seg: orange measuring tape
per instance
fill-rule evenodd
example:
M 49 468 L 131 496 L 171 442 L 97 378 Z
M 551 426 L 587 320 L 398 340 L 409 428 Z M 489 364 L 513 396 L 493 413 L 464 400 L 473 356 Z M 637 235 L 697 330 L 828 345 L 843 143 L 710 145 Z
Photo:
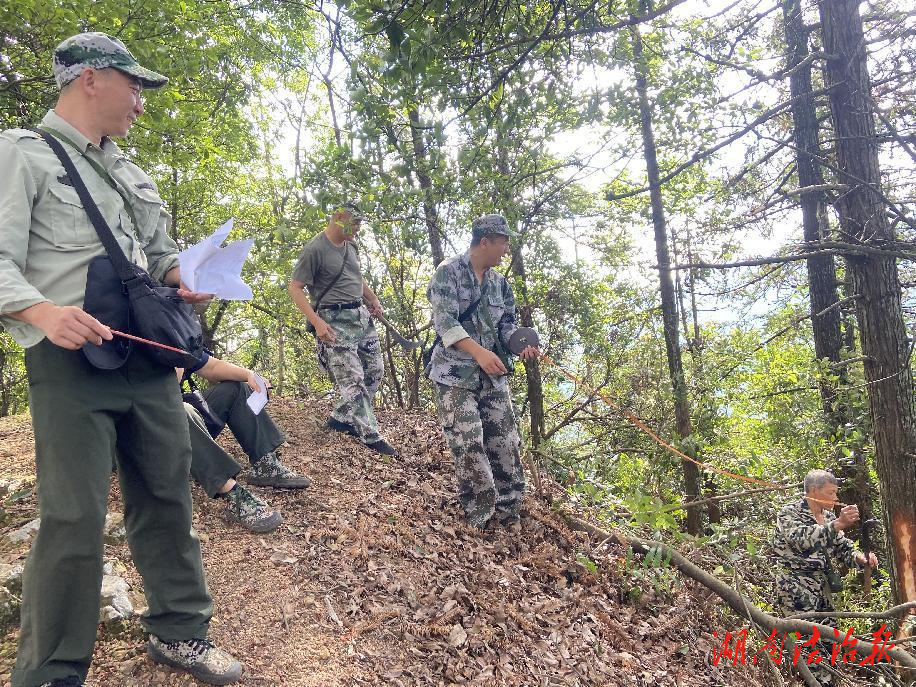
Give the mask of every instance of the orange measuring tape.
M 161 343 L 109 328 L 112 334 L 128 339 L 167 350 L 186 355 L 190 357 L 190 353 L 184 350 Z

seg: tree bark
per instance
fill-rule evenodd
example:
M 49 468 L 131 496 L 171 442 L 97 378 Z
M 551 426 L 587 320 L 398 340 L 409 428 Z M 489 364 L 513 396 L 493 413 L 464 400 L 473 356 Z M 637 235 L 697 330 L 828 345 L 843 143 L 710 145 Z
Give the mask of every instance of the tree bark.
M 434 268 L 438 266 L 444 259 L 441 234 L 437 209 L 433 196 L 432 180 L 429 174 L 427 150 L 417 108 L 412 106 L 408 113 L 411 127 L 411 134 L 417 178 L 423 193 L 423 201 L 424 215 Z
M 875 461 L 880 486 L 890 551 L 887 561 L 892 573 L 894 596 L 897 601 L 916 601 L 916 421 L 913 404 L 913 380 L 909 362 L 909 343 L 902 315 L 900 283 L 895 259 L 877 255 L 851 255 L 847 261 L 857 299 L 856 311 L 875 440 Z M 857 0 L 821 0 L 819 8 L 826 59 L 825 69 L 834 131 L 839 181 L 850 187 L 835 203 L 844 239 L 875 245 L 895 239 L 880 192 L 881 180 L 863 28 Z
M 634 57 L 642 134 L 647 171 L 659 276 L 664 334 L 669 372 L 673 389 L 676 431 L 682 439 L 690 436 L 693 432 L 688 403 L 687 391 L 681 355 L 676 299 L 671 269 L 665 214 L 660 184 L 660 176 L 652 120 L 652 113 L 648 98 L 647 69 L 644 61 L 641 35 L 638 28 L 632 29 Z M 697 465 L 682 459 L 686 501 L 698 501 L 699 487 L 699 469 Z M 700 533 L 700 510 L 695 506 L 687 508 L 686 529 L 692 536 Z M 693 453 L 688 447 L 681 446 L 689 456 Z
M 538 360 L 525 360 L 524 365 L 528 389 L 529 411 L 529 431 L 530 445 L 537 449 L 545 439 L 545 419 L 542 377 Z M 517 240 L 511 243 L 511 270 L 519 280 L 520 289 L 516 299 L 518 312 L 522 326 L 533 327 L 533 318 L 527 290 L 527 275 L 521 245 Z M 507 145 L 501 124 L 497 134 L 497 169 L 501 177 L 500 182 L 504 183 L 510 178 Z M 515 206 L 508 192 L 503 190 L 504 212 L 512 216 Z M 510 225 L 515 217 L 509 217 Z
M 829 227 L 823 187 L 825 180 L 819 161 L 822 157 L 818 134 L 818 120 L 812 90 L 811 67 L 807 61 L 809 54 L 809 29 L 805 27 L 800 0 L 783 0 L 783 13 L 790 87 L 799 188 L 814 189 L 799 194 L 805 243 L 829 240 Z M 833 255 L 816 255 L 806 259 L 811 318 L 816 358 L 825 365 L 840 362 L 843 356 L 844 340 L 841 329 L 842 311 L 834 306 L 839 300 L 836 267 Z M 840 500 L 857 505 L 863 522 L 873 517 L 869 472 L 866 455 L 861 446 L 854 446 L 850 460 L 838 453 L 834 457 L 837 475 L 841 478 Z M 818 382 L 828 442 L 838 442 L 843 429 L 854 423 L 848 398 L 844 398 L 837 389 L 848 385 L 847 367 L 841 366 L 819 374 Z M 861 532 L 863 549 L 869 548 L 866 531 Z

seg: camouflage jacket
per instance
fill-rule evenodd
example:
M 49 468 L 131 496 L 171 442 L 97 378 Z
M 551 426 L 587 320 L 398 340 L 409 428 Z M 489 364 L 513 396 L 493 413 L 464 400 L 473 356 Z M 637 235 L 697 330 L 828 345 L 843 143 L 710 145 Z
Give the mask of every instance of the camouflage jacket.
M 483 283 L 479 283 L 470 262 L 470 253 L 466 253 L 443 262 L 437 269 L 427 289 L 427 294 L 432 310 L 434 329 L 443 342 L 434 349 L 427 373 L 432 382 L 469 389 L 478 389 L 481 369 L 471 355 L 454 347 L 456 342 L 469 336 L 486 349 L 497 352 L 498 343 L 508 352 L 508 340 L 517 328 L 515 302 L 511 288 L 506 279 L 494 269 L 489 269 L 484 273 Z M 459 315 L 479 297 L 479 302 L 473 314 L 462 323 L 457 322 Z M 505 376 L 490 376 L 495 387 L 507 384 Z
M 782 567 L 793 571 L 808 572 L 824 571 L 828 554 L 834 560 L 840 560 L 851 566 L 855 565 L 856 547 L 842 532 L 830 525 L 837 517 L 829 510 L 824 512 L 825 521 L 824 525 L 818 524 L 806 501 L 804 497 L 800 501 L 787 505 L 781 509 L 777 517 L 777 524 L 773 547 L 775 556 Z

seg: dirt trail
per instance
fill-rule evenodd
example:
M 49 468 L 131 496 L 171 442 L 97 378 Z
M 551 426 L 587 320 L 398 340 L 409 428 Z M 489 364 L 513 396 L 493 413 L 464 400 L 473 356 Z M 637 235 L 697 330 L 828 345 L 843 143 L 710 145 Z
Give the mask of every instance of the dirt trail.
M 400 459 L 384 459 L 349 438 L 323 428 L 328 407 L 322 402 L 273 399 L 269 410 L 289 436 L 282 460 L 314 479 L 306 492 L 256 490 L 283 513 L 284 523 L 279 532 L 258 536 L 221 520 L 221 506 L 194 486 L 195 526 L 201 537 L 208 580 L 216 607 L 210 637 L 245 663 L 244 685 L 333 686 L 368 685 L 510 685 L 523 687 L 571 685 L 757 685 L 760 669 L 710 665 L 712 631 L 720 621 L 712 602 L 698 602 L 681 584 L 671 593 L 644 583 L 638 603 L 631 600 L 638 582 L 626 571 L 623 552 L 594 545 L 567 529 L 545 504 L 529 497 L 521 531 L 481 535 L 462 525 L 454 499 L 455 483 L 451 462 L 436 421 L 427 414 L 381 410 L 380 423 L 403 454 Z M 136 623 L 101 634 L 88 684 L 100 686 L 197 685 L 191 677 L 153 666 L 143 654 L 144 640 Z M 0 418 L 0 477 L 29 476 L 34 470 L 34 451 L 28 417 Z M 26 487 L 6 503 L 5 533 L 36 517 L 36 500 Z M 6 636 L 0 654 L 0 685 L 7 683 L 15 651 L 15 629 Z M 124 575 L 137 590 L 141 586 L 124 543 L 108 547 L 105 553 L 127 563 Z M 3 537 L 0 560 L 11 564 L 24 558 L 28 544 L 12 545 Z M 226 431 L 220 442 L 244 464 L 242 453 Z M 113 483 L 110 510 L 120 510 L 118 489 Z

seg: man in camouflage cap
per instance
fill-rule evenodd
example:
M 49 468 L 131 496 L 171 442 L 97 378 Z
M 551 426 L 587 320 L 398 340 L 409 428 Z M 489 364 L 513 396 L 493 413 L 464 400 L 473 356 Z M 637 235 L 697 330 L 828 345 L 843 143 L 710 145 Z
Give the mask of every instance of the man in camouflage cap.
M 426 373 L 435 384 L 437 408 L 445 437 L 454 458 L 459 485 L 459 498 L 469 525 L 486 530 L 496 521 L 506 526 L 517 526 L 524 490 L 524 473 L 520 458 L 520 442 L 508 384 L 509 339 L 517 328 L 514 295 L 506 279 L 495 270 L 509 250 L 510 232 L 505 218 L 498 214 L 489 214 L 473 220 L 471 246 L 467 252 L 443 262 L 437 269 L 427 289 L 437 336 Z M 530 346 L 520 352 L 523 359 L 535 359 L 539 349 Z
M 172 369 L 158 365 L 136 348 L 117 370 L 94 367 L 80 349 L 113 339 L 110 328 L 83 310 L 90 262 L 107 253 L 76 191 L 75 182 L 46 141 L 33 130 L 15 129 L 0 133 L 0 166 L 5 172 L 0 191 L 0 323 L 24 349 L 36 450 L 37 493 L 41 523 L 24 570 L 19 645 L 12 682 L 15 687 L 82 685 L 90 665 L 97 631 L 104 545 L 103 532 L 113 461 L 117 461 L 127 534 L 134 563 L 143 578 L 148 607 L 140 622 L 150 635 L 147 651 L 155 661 L 184 669 L 204 682 L 227 685 L 241 678 L 241 664 L 206 640 L 212 609 L 202 564 L 199 541 L 192 529 L 192 509 L 188 478 L 191 453 L 187 419 Z M 144 110 L 141 89 L 163 86 L 165 77 L 139 66 L 120 41 L 98 32 L 69 37 L 54 51 L 53 72 L 61 91 L 54 109 L 44 116 L 40 129 L 59 141 L 125 255 L 163 283 L 180 287 L 178 293 L 188 302 L 203 302 L 211 296 L 187 291 L 181 284 L 176 245 L 168 235 L 169 216 L 151 178 L 125 156 L 111 138 L 125 135 Z
M 327 420 L 329 428 L 355 437 L 369 448 L 384 455 L 398 456 L 398 451 L 381 435 L 373 407 L 373 398 L 384 377 L 384 364 L 378 335 L 373 318 L 383 314 L 381 303 L 362 274 L 357 240 L 363 215 L 356 201 L 348 200 L 334 210 L 325 229 L 306 243 L 298 257 L 288 289 L 291 298 L 314 330 L 319 366 L 325 370 L 340 398 Z
M 837 499 L 838 479 L 826 470 L 812 470 L 804 478 L 805 497 L 782 508 L 778 515 L 774 544 L 774 554 L 777 559 L 776 597 L 779 605 L 786 615 L 804 612 L 828 612 L 834 610 L 827 573 L 838 559 L 849 566 L 877 566 L 877 558 L 873 552 L 867 558 L 843 533 L 860 519 L 856 505 L 843 505 L 838 518 L 833 513 L 834 506 L 839 505 Z M 817 679 L 824 685 L 833 685 L 831 673 L 823 668 L 824 661 L 809 666 Z M 825 618 L 817 622 L 838 628 L 835 618 Z M 831 650 L 828 646 L 820 652 L 829 658 Z
M 80 76 L 86 68 L 96 69 L 113 68 L 136 79 L 143 88 L 154 89 L 164 86 L 168 81 L 167 77 L 141 66 L 120 40 L 101 32 L 86 32 L 71 37 L 62 42 L 55 50 L 53 58 L 53 70 L 58 89 L 62 88 Z

